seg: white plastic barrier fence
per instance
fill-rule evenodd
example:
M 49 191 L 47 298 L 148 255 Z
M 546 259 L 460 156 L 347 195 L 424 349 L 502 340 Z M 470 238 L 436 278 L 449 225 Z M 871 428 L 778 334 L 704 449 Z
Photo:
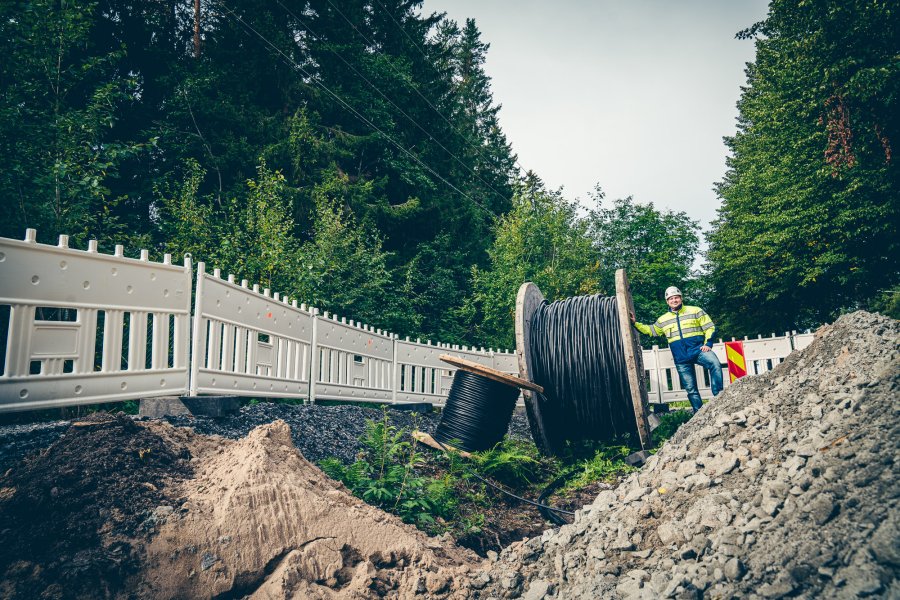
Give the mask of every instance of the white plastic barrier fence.
M 314 379 L 309 397 L 320 399 L 389 402 L 393 400 L 394 352 L 394 336 L 379 329 L 332 315 L 326 312 L 323 316 L 315 316 L 315 353 L 313 367 Z
M 91 241 L 86 252 L 68 248 L 68 236 L 60 236 L 58 246 L 36 244 L 36 230 L 28 229 L 25 241 L 0 238 L 0 304 L 9 306 L 9 327 L 3 373 L 0 377 L 0 412 L 38 409 L 184 393 L 187 389 L 191 275 L 190 258 L 182 267 L 172 265 L 168 254 L 162 263 L 148 261 L 148 251 L 142 250 L 140 259 L 125 258 L 122 246 L 116 246 L 114 255 L 98 254 L 96 241 Z
M 168 254 L 162 263 L 150 262 L 144 249 L 139 260 L 124 257 L 122 246 L 116 246 L 114 255 L 99 254 L 94 240 L 85 252 L 68 248 L 68 237 L 60 236 L 58 247 L 36 243 L 36 231 L 28 230 L 25 241 L 0 238 L 0 312 L 0 324 L 8 323 L 4 369 L 0 377 L 0 412 L 106 402 L 163 395 L 200 394 L 409 403 L 416 402 L 445 403 L 456 368 L 439 361 L 441 353 L 458 356 L 511 374 L 518 374 L 517 358 L 514 352 L 399 339 L 396 335 L 317 310 L 244 281 L 237 285 L 234 276 L 222 279 L 218 270 L 209 276 L 203 263 L 198 264 L 191 334 L 191 261 L 186 257 L 183 267 L 172 265 Z M 743 340 L 750 375 L 771 370 L 793 350 L 810 344 L 814 336 L 808 333 Z M 643 352 L 651 402 L 667 403 L 686 399 L 669 351 L 654 347 Z M 697 368 L 698 384 L 703 398 L 712 396 L 706 372 Z M 725 365 L 724 346 L 720 340 L 713 349 Z
M 643 350 L 644 369 L 649 381 L 648 393 L 652 403 L 667 403 L 687 400 L 687 394 L 683 389 L 670 351 L 654 346 L 649 350 Z M 744 338 L 743 343 L 748 375 L 757 375 L 772 369 L 785 359 L 792 350 L 791 336 L 787 332 L 784 336 L 776 337 L 774 333 L 768 339 L 759 336 L 755 339 Z M 712 394 L 708 372 L 698 365 L 695 369 L 700 396 L 704 399 L 712 398 Z M 724 344 L 721 339 L 713 345 L 713 351 L 723 368 L 723 385 L 727 388 L 730 379 L 728 375 Z
M 258 284 L 249 289 L 246 279 L 237 286 L 233 275 L 223 281 L 217 268 L 212 276 L 205 272 L 205 265 L 201 261 L 198 265 L 193 338 L 191 394 L 236 395 L 279 397 L 307 397 L 312 340 L 312 315 L 304 306 L 298 307 L 295 299 L 292 303 L 276 293 L 273 298 L 267 288 L 260 294 Z

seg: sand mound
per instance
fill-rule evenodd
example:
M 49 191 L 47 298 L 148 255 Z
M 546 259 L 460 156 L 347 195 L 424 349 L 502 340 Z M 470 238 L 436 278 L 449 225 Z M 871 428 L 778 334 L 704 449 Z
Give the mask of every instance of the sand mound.
M 396 518 L 358 500 L 301 456 L 292 443 L 290 430 L 282 420 L 253 429 L 247 437 L 236 441 L 201 436 L 160 423 L 150 426 L 173 444 L 186 446 L 194 458 L 195 478 L 181 484 L 185 503 L 170 516 L 148 548 L 143 571 L 134 586 L 143 597 L 188 598 L 334 598 L 410 597 L 422 592 L 431 597 L 458 597 L 469 567 L 479 559 L 474 554 L 455 547 L 452 542 L 428 537 Z
M 898 574 L 900 567 L 900 431 L 898 398 L 900 394 L 900 322 L 859 311 L 821 329 L 811 347 L 794 354 L 770 373 L 742 380 L 724 392 L 681 429 L 641 471 L 630 476 L 617 490 L 602 492 L 591 506 L 580 512 L 575 523 L 506 549 L 498 561 L 478 577 L 485 589 L 478 596 L 545 598 L 765 598 L 794 597 L 811 598 L 900 597 Z

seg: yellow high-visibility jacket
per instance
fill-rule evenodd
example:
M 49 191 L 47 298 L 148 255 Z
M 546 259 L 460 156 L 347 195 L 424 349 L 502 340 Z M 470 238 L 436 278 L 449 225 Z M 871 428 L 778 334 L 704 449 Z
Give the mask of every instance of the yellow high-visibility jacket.
M 695 306 L 684 305 L 677 311 L 670 311 L 659 317 L 653 325 L 646 325 L 638 322 L 634 324 L 635 328 L 642 333 L 653 336 L 666 336 L 675 364 L 686 364 L 694 362 L 703 344 L 712 347 L 715 330 L 714 323 L 704 310 Z

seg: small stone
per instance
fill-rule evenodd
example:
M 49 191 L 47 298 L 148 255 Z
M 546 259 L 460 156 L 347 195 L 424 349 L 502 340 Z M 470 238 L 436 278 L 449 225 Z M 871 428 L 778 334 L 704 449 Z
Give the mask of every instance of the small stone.
M 540 579 L 531 582 L 526 592 L 523 596 L 523 600 L 543 600 L 552 590 L 552 584 L 545 580 Z
M 218 560 L 216 556 L 209 552 L 204 552 L 201 558 L 201 569 L 205 571 L 212 567 Z
M 766 598 L 780 598 L 789 595 L 795 588 L 795 584 L 791 581 L 789 577 L 782 577 L 774 581 L 760 586 L 757 590 L 759 594 Z
M 621 578 L 616 587 L 616 593 L 622 598 L 628 599 L 633 598 L 637 598 L 640 596 L 641 588 L 641 582 L 638 580 L 630 578 Z
M 638 500 L 649 493 L 651 492 L 651 488 L 640 487 L 633 490 L 626 495 L 623 501 L 625 503 L 629 503 Z
M 632 556 L 636 558 L 642 559 L 646 559 L 650 557 L 653 552 L 653 548 L 646 548 L 648 549 L 632 552 Z
M 480 590 L 487 586 L 491 581 L 491 575 L 485 572 L 482 572 L 471 580 L 471 586 L 475 589 Z
M 745 572 L 745 568 L 741 560 L 735 557 L 733 557 L 726 562 L 724 568 L 724 574 L 729 580 L 736 581 L 740 579 Z
M 513 590 L 521 586 L 522 580 L 522 576 L 518 573 L 513 573 L 507 572 L 502 575 L 500 579 L 500 585 L 505 589 L 509 590 Z
M 871 537 L 870 542 L 870 548 L 876 559 L 883 564 L 895 567 L 900 567 L 900 526 L 896 517 L 896 512 L 894 516 L 883 522 Z
M 805 510 L 817 525 L 821 526 L 828 522 L 838 511 L 838 507 L 834 500 L 834 497 L 828 493 L 817 495 L 805 508 Z
M 497 552 L 492 550 L 486 551 L 486 555 L 489 561 L 494 562 L 498 560 L 499 556 Z

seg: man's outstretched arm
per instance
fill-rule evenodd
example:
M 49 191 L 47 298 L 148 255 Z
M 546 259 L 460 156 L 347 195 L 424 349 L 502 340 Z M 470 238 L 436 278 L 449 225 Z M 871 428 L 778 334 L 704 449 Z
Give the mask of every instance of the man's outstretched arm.
M 662 331 L 658 329 L 655 324 L 651 325 L 647 325 L 636 321 L 635 315 L 631 311 L 630 316 L 633 324 L 636 329 L 640 332 L 646 335 L 657 336 L 662 335 Z

